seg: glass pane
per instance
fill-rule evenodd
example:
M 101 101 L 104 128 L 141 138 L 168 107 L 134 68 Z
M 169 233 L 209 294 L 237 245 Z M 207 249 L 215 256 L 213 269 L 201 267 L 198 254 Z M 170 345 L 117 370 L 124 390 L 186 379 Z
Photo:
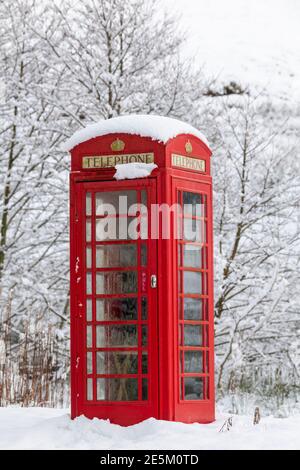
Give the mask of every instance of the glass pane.
M 96 220 L 96 241 L 131 240 L 137 240 L 140 238 L 146 239 L 148 231 L 147 216 L 141 224 L 138 217 L 104 217 L 104 218 Z
M 137 203 L 137 192 L 134 190 L 129 190 L 125 191 L 116 191 L 96 193 L 96 215 L 103 215 L 103 209 L 102 204 L 110 204 L 114 207 L 117 214 L 121 213 L 126 215 L 128 212 L 128 208 L 133 204 Z
M 92 301 L 91 299 L 87 299 L 86 304 L 86 321 L 92 321 Z
M 205 353 L 205 365 L 206 369 L 205 372 L 208 373 L 209 373 L 209 353 L 207 350 Z
M 105 272 L 96 274 L 96 294 L 114 294 L 137 293 L 137 271 L 127 271 L 125 272 Z
M 91 222 L 92 221 L 88 220 L 86 222 L 86 241 L 89 242 L 91 241 Z
M 122 375 L 133 374 L 138 374 L 138 353 L 135 351 L 128 351 L 126 352 L 97 352 L 97 374 L 118 374 Z
M 87 326 L 86 331 L 87 337 L 86 342 L 87 348 L 91 348 L 92 346 L 92 326 Z
M 205 398 L 208 399 L 209 399 L 209 394 L 210 396 L 209 389 L 209 381 L 207 377 L 205 380 Z
M 203 226 L 204 222 L 202 220 L 190 219 L 184 218 L 183 225 L 184 225 L 183 230 L 184 230 L 183 237 L 184 239 L 189 241 L 202 243 L 206 241 L 203 238 Z
M 189 192 L 185 192 L 184 190 L 183 195 L 184 214 L 192 215 L 193 216 L 201 216 L 202 212 L 201 208 L 202 209 L 201 205 L 202 203 L 200 194 Z
M 183 325 L 179 325 L 178 328 L 178 332 L 179 344 L 182 345 L 183 345 Z
M 97 400 L 118 401 L 129 401 L 138 400 L 138 380 L 135 378 L 126 378 L 122 379 L 116 378 L 101 378 L 97 380 Z
M 185 377 L 184 380 L 184 388 L 185 400 L 201 400 L 204 398 L 203 395 L 203 378 L 201 377 Z
M 132 244 L 128 245 L 117 245 L 109 245 L 97 246 L 96 251 L 96 268 L 113 267 L 118 267 L 137 266 L 137 246 Z
M 142 380 L 142 400 L 147 400 L 148 398 L 148 379 L 144 378 Z
M 207 217 L 207 195 L 202 194 L 202 208 L 204 212 L 203 215 L 205 217 Z
M 198 272 L 188 271 L 183 271 L 184 285 L 184 293 L 187 294 L 199 294 L 203 293 L 202 290 L 202 273 Z
M 144 242 L 142 245 L 141 243 L 141 264 L 142 266 L 146 266 L 147 264 L 147 246 Z
M 183 262 L 184 266 L 189 267 L 201 268 L 205 269 L 206 265 L 204 253 L 205 253 L 206 249 L 198 245 L 187 244 L 183 244 L 183 257 L 184 261 Z
M 179 392 L 180 400 L 183 400 L 183 390 L 182 390 L 184 382 L 183 379 L 182 379 L 179 384 Z
M 137 326 L 133 325 L 108 325 L 104 326 L 96 326 L 96 347 L 102 348 L 109 347 L 128 347 L 137 346 L 138 341 L 137 332 Z
M 116 299 L 97 299 L 96 304 L 96 317 L 97 321 L 103 321 L 118 320 L 122 321 L 127 320 L 137 320 L 138 316 L 138 306 L 136 298 L 118 298 Z
M 178 215 L 176 219 L 176 224 L 177 238 L 178 240 L 182 240 L 183 238 L 183 219 L 182 217 Z
M 87 352 L 87 374 L 92 374 L 92 352 Z
M 86 291 L 87 295 L 90 295 L 92 292 L 92 277 L 91 273 L 87 273 L 86 278 Z
M 142 346 L 147 346 L 148 342 L 148 327 L 146 325 L 142 325 Z
M 96 220 L 96 241 L 103 241 L 126 240 L 131 239 L 136 240 L 140 237 L 139 230 L 139 222 L 138 218 L 134 217 L 106 217 Z
M 86 250 L 86 266 L 87 268 L 91 268 L 92 266 L 92 251 L 90 247 L 87 247 Z
M 93 400 L 93 380 L 90 378 L 88 378 L 87 381 L 87 400 Z
M 206 243 L 207 243 L 207 223 L 204 221 L 202 221 L 202 238 L 201 242 Z
M 147 303 L 147 299 L 148 298 L 144 297 L 142 299 L 142 320 L 147 320 L 147 312 L 148 308 Z
M 181 321 L 183 318 L 183 298 L 179 298 L 178 301 L 178 317 Z
M 186 298 L 184 298 L 184 306 L 183 304 L 184 310 L 184 319 L 187 320 L 197 320 L 199 321 L 203 319 L 202 316 L 202 311 L 203 303 L 202 299 Z
M 142 374 L 147 374 L 148 372 L 148 354 L 147 352 L 143 352 L 142 355 Z
M 90 216 L 92 212 L 91 195 L 91 193 L 86 193 L 86 215 Z
M 147 206 L 147 192 L 146 190 L 142 190 L 141 193 L 141 203 L 145 206 Z
M 187 346 L 201 346 L 203 345 L 202 336 L 202 325 L 184 325 L 184 345 Z
M 189 373 L 204 373 L 203 360 L 203 352 L 201 351 L 185 351 L 184 354 L 184 371 L 182 372 Z

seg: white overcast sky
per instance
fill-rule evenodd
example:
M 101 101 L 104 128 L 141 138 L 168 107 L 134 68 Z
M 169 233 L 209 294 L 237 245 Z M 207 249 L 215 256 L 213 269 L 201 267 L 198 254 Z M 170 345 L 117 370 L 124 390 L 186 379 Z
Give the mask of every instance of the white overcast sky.
M 199 64 L 205 64 L 207 71 L 226 80 L 231 78 L 255 85 L 266 87 L 276 95 L 300 95 L 300 0 L 161 0 L 168 10 L 177 12 L 180 24 L 188 33 L 187 53 L 194 55 Z

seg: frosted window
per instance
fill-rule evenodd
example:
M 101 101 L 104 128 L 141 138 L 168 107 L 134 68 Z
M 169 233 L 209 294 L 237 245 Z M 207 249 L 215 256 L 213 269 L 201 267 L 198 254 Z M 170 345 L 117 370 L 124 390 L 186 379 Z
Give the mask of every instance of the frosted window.
M 92 346 L 92 326 L 88 325 L 90 326 L 87 326 L 86 331 L 86 339 L 87 337 L 86 342 L 87 348 L 91 348 Z
M 90 247 L 87 247 L 86 252 L 86 266 L 87 268 L 91 268 L 92 266 L 92 251 Z
M 107 321 L 114 320 L 118 320 L 122 321 L 127 320 L 137 320 L 138 316 L 138 305 L 137 298 L 118 298 L 114 299 L 97 299 L 96 304 L 96 315 L 97 321 L 101 321 L 105 320 Z
M 184 380 L 184 388 L 185 400 L 201 400 L 204 398 L 203 395 L 203 378 L 199 377 L 185 377 Z
M 92 374 L 92 352 L 87 352 L 87 374 Z
M 128 245 L 109 245 L 97 246 L 96 251 L 96 268 L 114 267 L 118 267 L 137 266 L 137 246 L 132 244 Z
M 104 352 L 100 351 L 102 352 L 97 352 L 97 374 L 117 374 L 121 375 L 134 374 L 138 374 L 138 354 L 136 351 L 116 352 Z
M 133 401 L 138 400 L 138 380 L 135 378 L 101 378 L 97 380 L 97 400 L 116 401 Z
M 92 321 L 92 301 L 91 299 L 87 299 L 86 306 L 86 320 L 88 321 Z
M 92 277 L 91 273 L 87 273 L 86 278 L 86 291 L 87 295 L 90 295 L 92 292 Z
M 86 215 L 90 216 L 92 212 L 91 194 L 92 193 L 86 193 Z
M 93 380 L 89 378 L 87 380 L 87 400 L 93 400 Z
M 89 242 L 91 241 L 91 222 L 92 221 L 88 220 L 86 222 L 86 241 Z
M 103 205 L 111 204 L 115 209 L 115 213 L 120 214 L 127 214 L 129 207 L 133 204 L 137 203 L 137 192 L 133 190 L 126 191 L 118 191 L 104 192 L 96 193 L 96 215 L 104 215 L 103 212 L 105 208 Z
M 184 284 L 184 293 L 187 294 L 201 294 L 202 292 L 202 274 L 199 272 L 189 271 L 185 271 L 183 272 Z
M 137 346 L 138 342 L 137 325 L 106 325 L 104 326 L 96 326 L 96 346 L 100 348 L 111 347 L 128 347 Z
M 129 271 L 123 272 L 116 271 L 114 272 L 109 272 L 97 273 L 96 278 L 96 290 L 97 294 L 120 294 L 133 293 L 137 292 L 138 285 L 137 276 L 137 272 L 133 271 Z
M 202 325 L 184 325 L 184 345 L 187 346 L 201 346 L 203 345 L 202 336 Z

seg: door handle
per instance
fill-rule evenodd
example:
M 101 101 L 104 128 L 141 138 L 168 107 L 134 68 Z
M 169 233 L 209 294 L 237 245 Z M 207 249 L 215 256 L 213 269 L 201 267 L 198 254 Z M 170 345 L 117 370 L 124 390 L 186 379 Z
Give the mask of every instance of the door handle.
M 155 275 L 151 275 L 151 288 L 156 288 L 157 286 L 157 276 Z

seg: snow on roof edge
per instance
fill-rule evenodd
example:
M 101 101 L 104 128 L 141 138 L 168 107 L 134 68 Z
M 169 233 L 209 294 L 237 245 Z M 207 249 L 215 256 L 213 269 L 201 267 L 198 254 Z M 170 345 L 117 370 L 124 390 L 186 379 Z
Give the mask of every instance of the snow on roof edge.
M 152 115 L 126 115 L 117 117 L 91 124 L 86 127 L 75 132 L 62 146 L 62 151 L 70 151 L 76 146 L 90 139 L 113 133 L 121 133 L 138 135 L 142 137 L 149 137 L 164 144 L 171 139 L 181 134 L 190 134 L 200 139 L 209 149 L 209 144 L 207 139 L 200 131 L 189 124 L 176 119 L 162 116 Z

